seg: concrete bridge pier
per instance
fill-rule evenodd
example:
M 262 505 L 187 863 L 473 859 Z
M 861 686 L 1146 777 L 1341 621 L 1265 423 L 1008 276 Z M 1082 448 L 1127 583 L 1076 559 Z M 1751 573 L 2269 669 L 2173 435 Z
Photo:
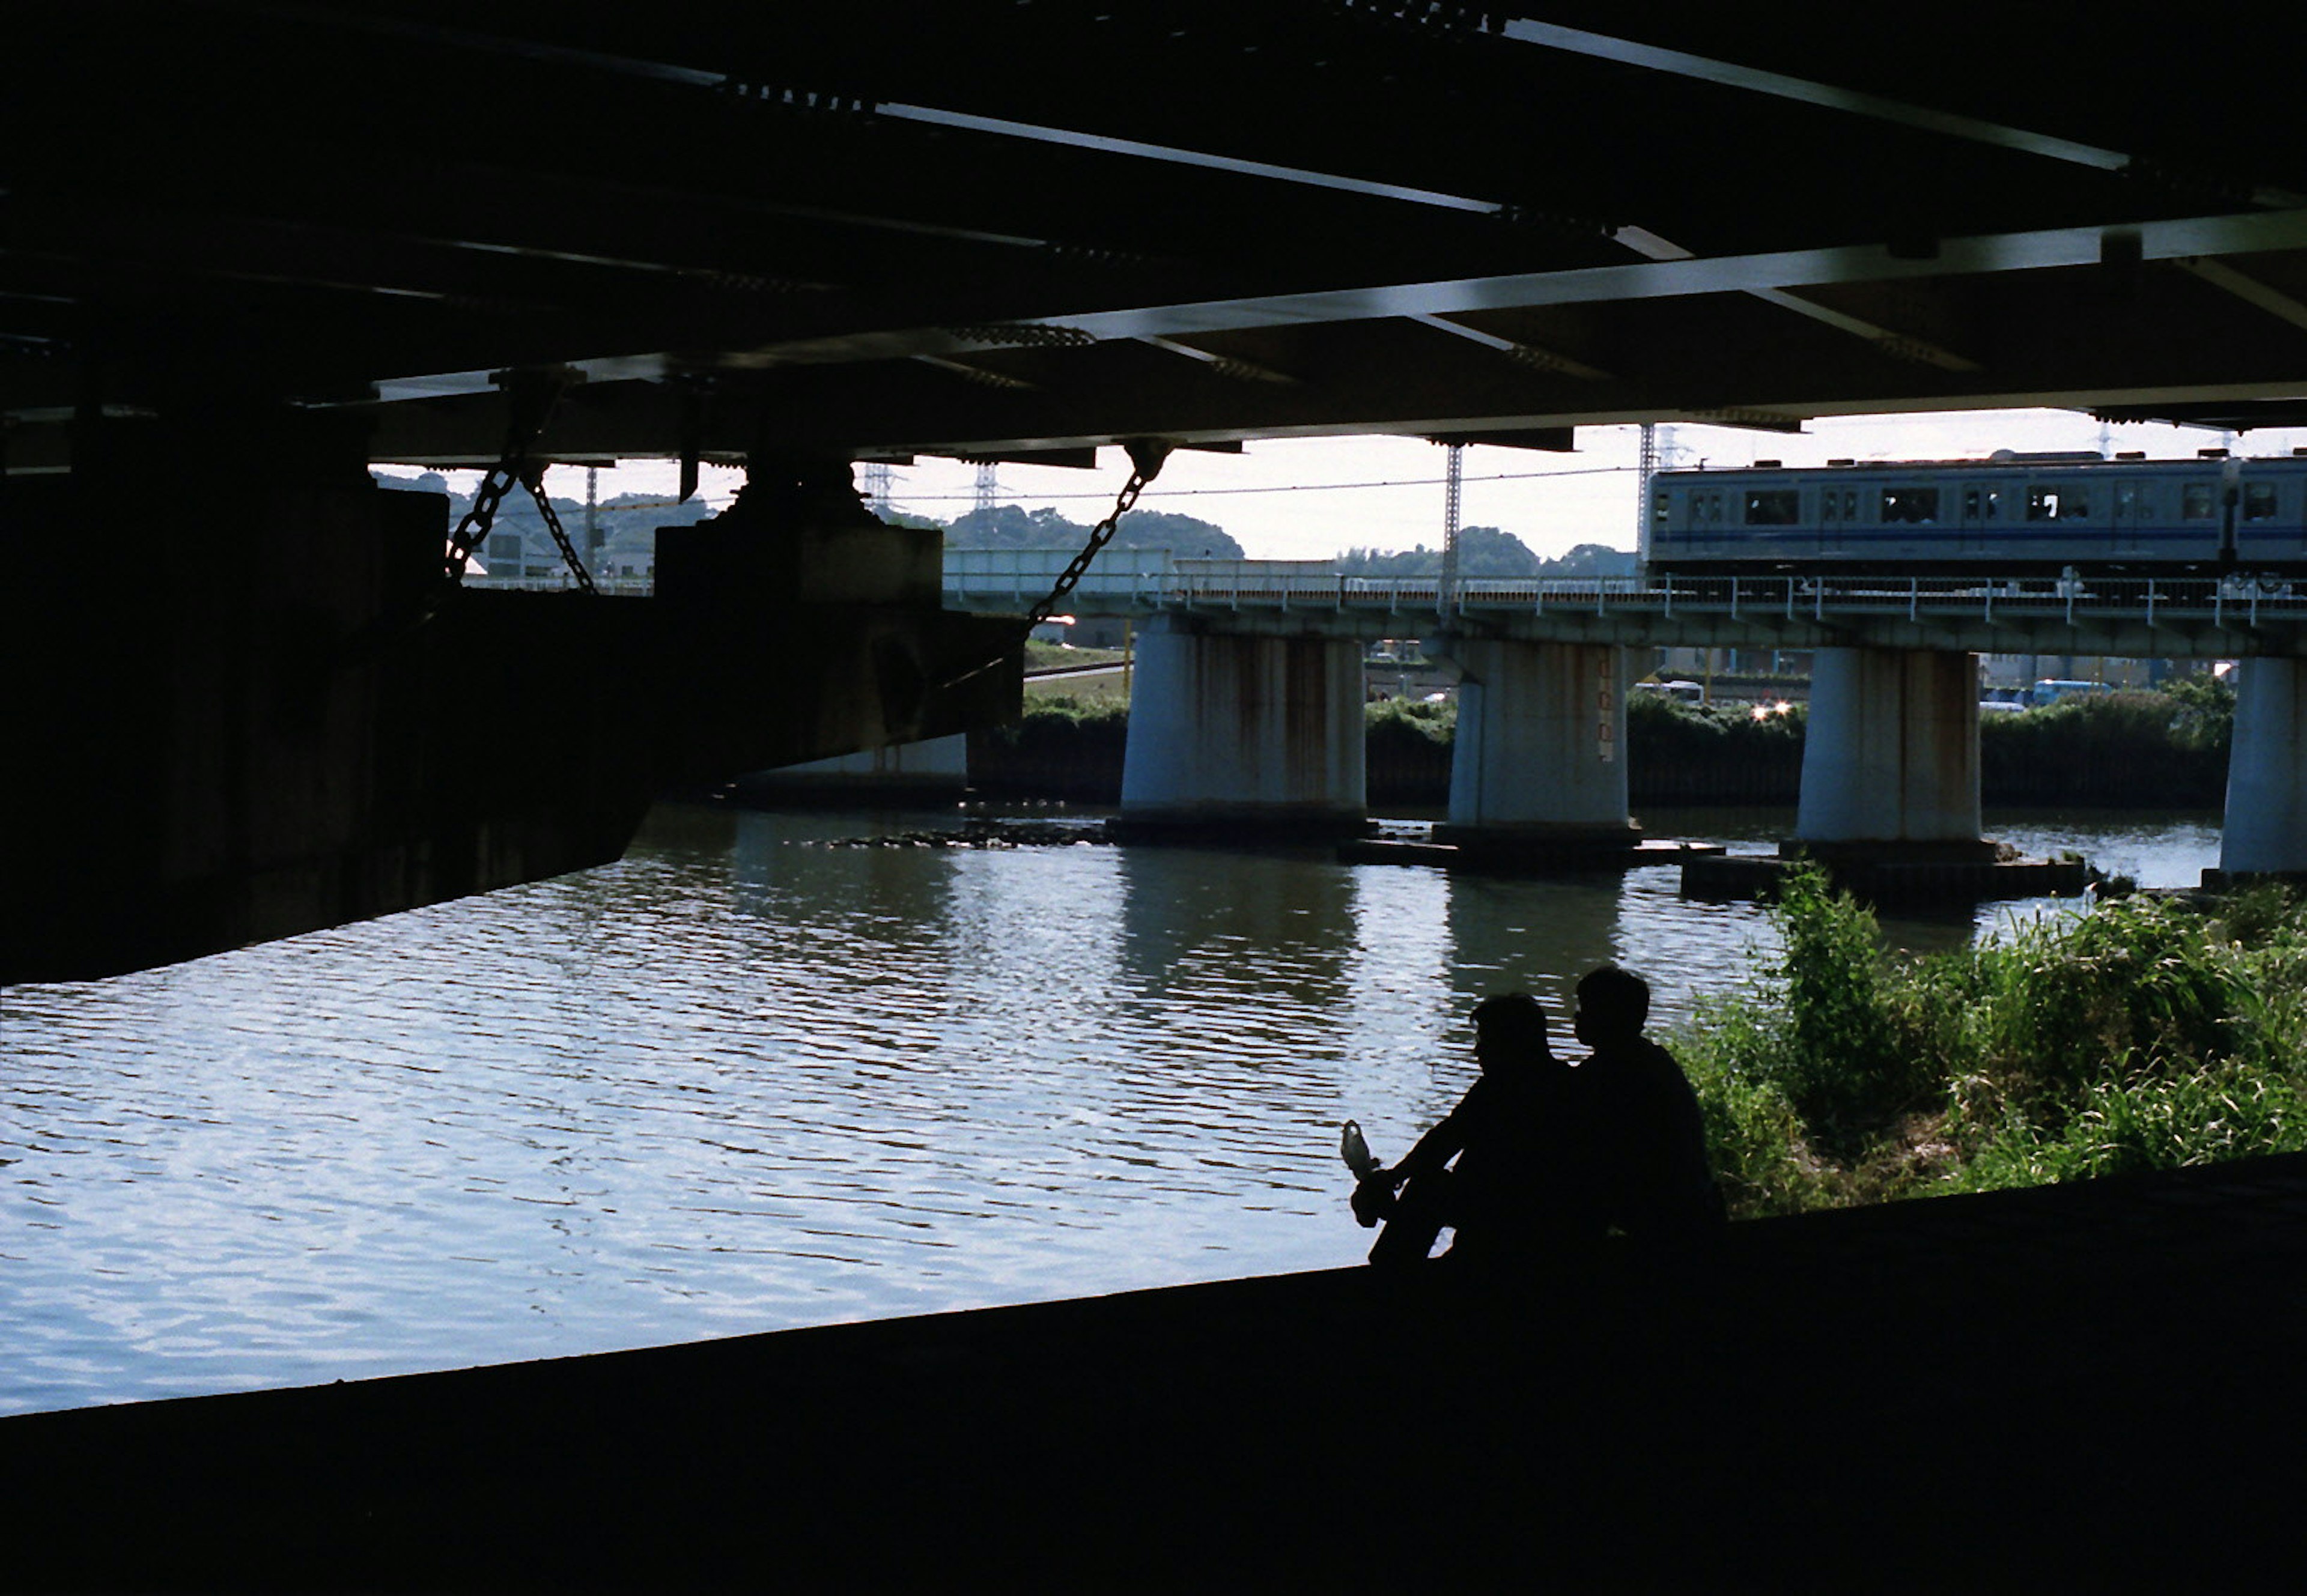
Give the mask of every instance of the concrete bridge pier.
M 1977 678 L 1975 657 L 1968 654 L 1835 647 L 1815 652 L 1794 848 L 1829 857 L 1900 857 L 1991 862 L 1997 847 L 1980 837 Z
M 1196 617 L 1157 616 L 1138 631 L 1118 834 L 1140 837 L 1252 832 L 1311 837 L 1351 836 L 1366 828 L 1364 686 L 1360 644 L 1351 638 L 1205 629 Z
M 2274 874 L 2307 876 L 2307 659 L 2249 657 L 2237 664 L 2237 694 L 2220 857 L 2221 875 Z
M 1439 640 L 1435 649 L 1462 670 L 1446 825 L 1435 828 L 1435 842 L 1514 851 L 1547 852 L 1634 846 L 1642 834 L 1629 815 L 1625 749 L 1629 671 L 1624 648 L 1613 645 L 1461 638 Z

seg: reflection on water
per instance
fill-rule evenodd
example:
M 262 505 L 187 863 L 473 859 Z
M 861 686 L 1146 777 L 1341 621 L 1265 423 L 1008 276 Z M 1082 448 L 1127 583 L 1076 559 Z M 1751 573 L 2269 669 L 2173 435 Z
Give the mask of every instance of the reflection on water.
M 1503 991 L 1527 991 L 1539 997 L 1552 1009 L 1566 1013 L 1576 976 L 1596 965 L 1617 958 L 1640 968 L 1652 962 L 1641 948 L 1626 947 L 1620 925 L 1620 903 L 1628 882 L 1612 874 L 1575 877 L 1558 880 L 1524 880 L 1471 876 L 1448 878 L 1446 923 L 1452 956 L 1448 979 L 1462 1014 L 1486 995 Z M 1471 1029 L 1461 1033 L 1471 1044 Z
M 1670 869 L 1574 882 L 1502 881 L 1262 854 L 1084 846 L 985 851 L 826 845 L 939 820 L 665 808 L 625 861 L 604 870 L 100 983 L 11 988 L 0 1022 L 0 1412 L 265 1386 L 686 1340 L 772 1327 L 1351 1262 L 1368 1239 L 1345 1217 L 1334 1126 L 1351 1113 L 1392 1157 L 1471 1080 L 1462 1016 L 1487 991 L 1522 987 L 1558 1004 L 1578 973 L 1609 957 L 1651 974 L 1665 1019 L 1746 978 L 1763 919 L 1752 906 L 1683 903 Z M 2001 827 L 2029 849 L 2076 847 L 2154 884 L 2183 881 L 2216 855 L 2215 827 L 2129 820 Z M 1648 817 L 1652 830 L 1766 846 L 1785 816 Z M 1891 929 L 1908 942 L 1968 934 L 1968 924 Z
M 1191 993 L 1199 987 L 1279 993 L 1291 1006 L 1333 1012 L 1341 1003 L 1352 974 L 1356 938 L 1354 871 L 1320 851 L 1301 854 L 1170 848 L 1116 849 L 1121 909 L 1119 952 L 1124 973 L 1156 1000 Z

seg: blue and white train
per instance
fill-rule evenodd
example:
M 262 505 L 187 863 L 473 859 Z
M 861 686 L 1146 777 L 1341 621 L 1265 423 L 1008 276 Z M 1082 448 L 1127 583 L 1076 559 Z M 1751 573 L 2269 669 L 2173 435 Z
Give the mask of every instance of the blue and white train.
M 1647 563 L 1658 574 L 1745 574 L 1776 571 L 2028 574 L 2217 574 L 2229 571 L 2307 574 L 2307 450 L 2281 458 L 2240 459 L 2214 450 L 2191 460 L 2000 451 L 1985 460 L 1840 463 L 1789 470 L 1769 461 L 1738 469 L 1673 469 L 1653 477 Z

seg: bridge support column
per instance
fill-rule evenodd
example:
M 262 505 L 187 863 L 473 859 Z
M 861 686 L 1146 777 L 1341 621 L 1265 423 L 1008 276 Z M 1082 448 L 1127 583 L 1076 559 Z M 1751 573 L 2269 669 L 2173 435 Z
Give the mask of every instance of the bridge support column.
M 1819 649 L 1814 657 L 1797 827 L 1797 846 L 1815 854 L 1899 854 L 1992 859 L 1995 845 L 1981 841 L 1977 666 L 1970 654 L 1840 648 Z
M 1138 632 L 1118 830 L 1140 834 L 1238 830 L 1283 831 L 1291 835 L 1351 834 L 1366 825 L 1364 686 L 1360 644 L 1351 639 L 1214 631 L 1189 617 L 1162 617 Z
M 1628 668 L 1622 647 L 1462 638 L 1440 646 L 1462 671 L 1446 827 L 1436 828 L 1437 842 L 1546 845 L 1634 845 L 1641 836 L 1628 811 L 1628 785 L 1625 757 Z
M 2251 656 L 2237 666 L 2237 694 L 2220 858 L 2222 874 L 2307 874 L 2307 660 Z

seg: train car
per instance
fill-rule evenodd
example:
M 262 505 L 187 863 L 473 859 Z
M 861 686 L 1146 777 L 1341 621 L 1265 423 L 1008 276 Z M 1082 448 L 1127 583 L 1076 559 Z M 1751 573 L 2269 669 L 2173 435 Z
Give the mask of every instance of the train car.
M 1647 563 L 1653 573 L 1729 575 L 1796 571 L 1920 574 L 2219 574 L 2226 571 L 2307 574 L 2307 449 L 2281 458 L 2241 459 L 2213 450 L 2191 460 L 2000 451 L 1986 459 L 1905 462 L 1834 462 L 1823 468 L 1784 468 L 1771 461 L 1743 468 L 1661 471 L 1653 480 Z

